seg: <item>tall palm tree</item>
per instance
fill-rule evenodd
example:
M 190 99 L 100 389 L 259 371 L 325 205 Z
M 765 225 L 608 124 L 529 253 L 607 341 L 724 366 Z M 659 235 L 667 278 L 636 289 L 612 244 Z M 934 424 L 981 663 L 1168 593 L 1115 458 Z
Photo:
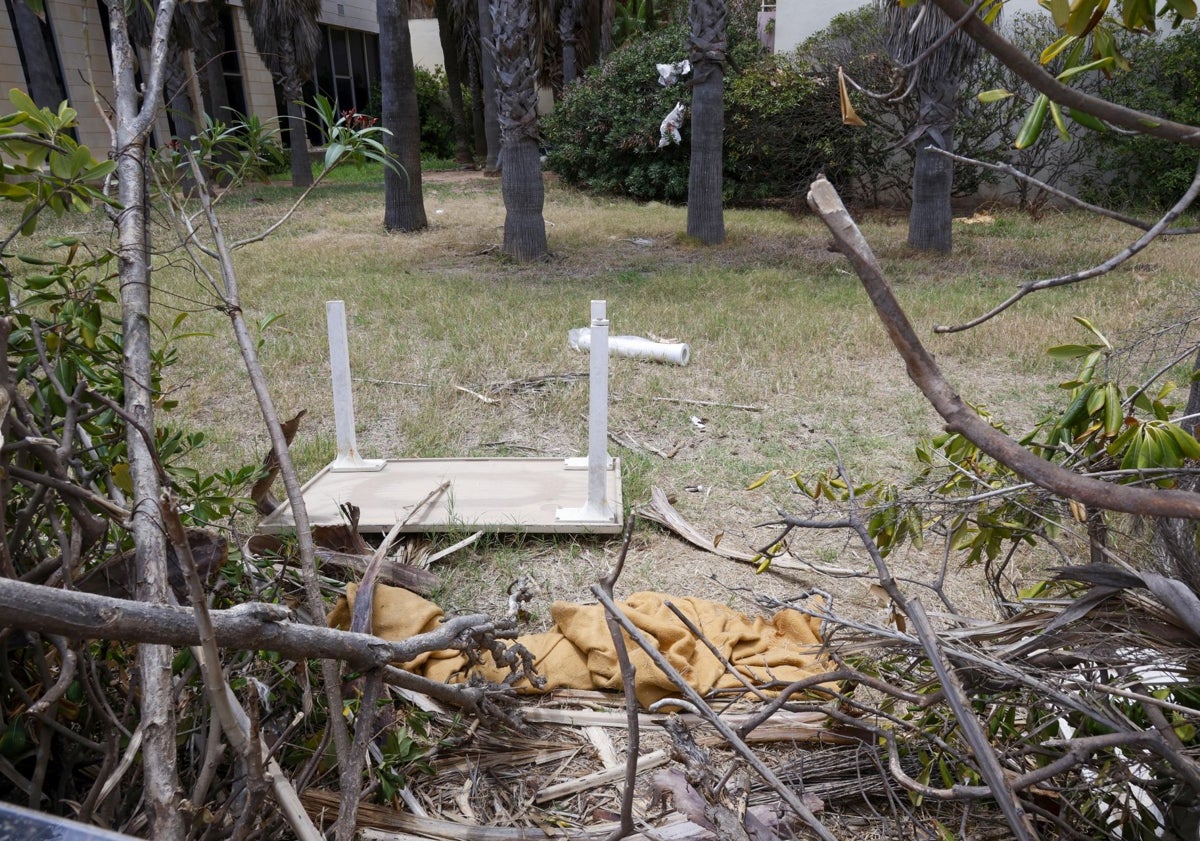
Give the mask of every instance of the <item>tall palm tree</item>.
M 910 129 L 905 140 L 916 144 L 908 241 L 911 248 L 949 253 L 952 248 L 951 196 L 953 184 L 953 164 L 949 159 L 931 150 L 930 146 L 947 151 L 954 151 L 954 132 L 961 75 L 978 56 L 978 45 L 959 30 L 912 69 L 910 80 L 918 111 L 918 124 Z M 905 65 L 920 56 L 948 31 L 953 22 L 932 5 L 923 3 L 903 9 L 896 0 L 875 0 L 880 4 L 887 34 L 887 47 L 894 61 Z
M 480 79 L 483 103 L 484 122 L 487 150 L 484 172 L 493 175 L 497 174 L 501 168 L 500 153 L 503 142 L 497 105 L 497 98 L 499 94 L 497 79 L 497 58 L 490 45 L 495 44 L 496 34 L 495 29 L 494 8 L 490 0 L 476 0 L 479 25 L 480 53 Z M 528 46 L 526 37 L 522 37 L 522 46 Z
M 573 82 L 578 78 L 579 73 L 578 69 L 577 50 L 580 34 L 580 0 L 562 0 L 559 12 L 559 36 L 562 47 L 562 83 L 564 91 Z
M 461 58 L 461 34 L 456 28 L 456 23 L 452 14 L 449 0 L 435 0 L 435 13 L 438 21 L 439 39 L 442 48 L 455 144 L 455 161 L 461 164 L 472 164 L 474 159 L 470 132 L 467 124 L 462 93 L 463 65 Z
M 402 171 L 385 168 L 385 229 L 409 232 L 424 229 L 428 224 L 423 202 L 420 149 L 420 126 L 408 12 L 408 0 L 377 0 L 377 15 L 381 48 L 382 126 L 390 132 L 387 142 L 388 148 L 398 161 Z
M 312 184 L 311 163 L 307 146 L 307 135 L 303 109 L 303 84 L 308 79 L 323 38 L 318 23 L 321 10 L 321 0 L 245 0 L 245 9 L 256 48 L 278 86 L 282 89 L 287 105 L 291 144 L 291 174 L 294 187 L 306 187 Z
M 502 190 L 506 211 L 503 252 L 521 262 L 546 256 L 548 250 L 543 212 L 544 193 L 537 136 L 538 126 L 536 81 L 540 63 L 533 38 L 536 16 L 533 0 L 490 0 L 490 13 L 495 25 L 494 55 L 498 85 L 498 115 L 501 132 L 502 164 Z
M 706 244 L 718 244 L 725 239 L 722 202 L 723 176 L 722 152 L 724 120 L 723 87 L 726 41 L 727 10 L 725 0 L 690 0 L 689 15 L 691 29 L 689 55 L 694 73 L 691 126 L 691 151 L 687 211 L 687 234 Z

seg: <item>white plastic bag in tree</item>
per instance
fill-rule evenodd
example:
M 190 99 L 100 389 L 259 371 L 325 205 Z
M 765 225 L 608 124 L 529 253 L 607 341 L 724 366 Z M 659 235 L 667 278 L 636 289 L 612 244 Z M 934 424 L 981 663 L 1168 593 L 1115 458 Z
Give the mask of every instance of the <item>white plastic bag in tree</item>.
M 679 130 L 685 117 L 686 111 L 682 103 L 677 102 L 676 106 L 664 119 L 660 126 L 660 139 L 657 147 L 662 148 L 673 143 L 677 144 L 681 142 L 681 135 Z
M 677 83 L 681 77 L 691 72 L 691 65 L 689 60 L 685 59 L 678 62 L 670 63 L 656 63 L 656 68 L 659 75 L 658 83 L 665 87 L 670 87 Z

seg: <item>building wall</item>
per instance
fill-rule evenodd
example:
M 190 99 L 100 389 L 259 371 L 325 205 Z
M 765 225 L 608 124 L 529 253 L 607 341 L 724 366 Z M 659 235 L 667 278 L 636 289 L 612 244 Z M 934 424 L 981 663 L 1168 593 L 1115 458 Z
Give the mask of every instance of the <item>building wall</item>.
M 8 91 L 15 87 L 24 90 L 27 86 L 19 55 L 15 37 L 8 15 L 0 13 L 0 90 L 6 111 L 11 110 L 7 105 L 8 99 Z
M 867 5 L 863 0 L 777 0 L 776 9 L 775 44 L 776 52 L 792 51 L 811 35 L 821 30 L 837 15 Z M 1005 6 L 1005 16 L 1038 9 L 1037 0 L 1009 0 Z
M 113 82 L 107 44 L 101 24 L 96 0 L 46 0 L 60 59 L 69 102 L 79 113 L 78 139 L 102 156 L 112 140 L 96 99 L 111 101 Z M 266 121 L 278 118 L 273 80 L 254 47 L 253 38 L 242 8 L 242 0 L 230 0 L 248 110 Z M 375 0 L 323 0 L 321 22 L 333 28 L 378 33 Z M 10 88 L 28 89 L 14 34 L 7 14 L 0 8 L 0 108 Z M 410 23 L 415 64 L 430 69 L 444 64 L 436 19 L 417 19 Z M 167 137 L 165 117 L 156 133 L 160 141 Z
M 243 10 L 239 8 L 234 11 L 233 15 L 236 27 L 236 37 L 239 49 L 243 75 L 243 83 L 249 112 L 257 116 L 264 122 L 278 118 L 273 79 L 254 46 L 253 35 Z

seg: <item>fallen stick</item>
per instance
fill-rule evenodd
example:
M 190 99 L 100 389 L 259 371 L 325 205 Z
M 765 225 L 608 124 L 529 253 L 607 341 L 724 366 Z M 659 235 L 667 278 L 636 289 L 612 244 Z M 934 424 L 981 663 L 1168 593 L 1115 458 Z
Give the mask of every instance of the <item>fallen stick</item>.
M 625 775 L 625 769 L 622 765 L 590 774 L 558 784 L 546 787 L 535 793 L 534 804 L 542 804 L 554 799 L 598 787 L 622 779 Z M 661 766 L 669 760 L 665 750 L 658 750 L 639 757 L 637 761 L 637 772 L 640 773 Z
M 735 409 L 753 412 L 763 412 L 762 407 L 753 405 L 693 399 L 662 397 L 654 397 L 650 399 L 655 402 L 668 402 L 681 404 Z
M 683 518 L 671 504 L 663 490 L 653 486 L 651 503 L 640 507 L 636 512 L 642 517 L 662 525 L 696 547 L 729 559 L 749 563 L 757 563 L 762 557 L 752 552 L 734 549 L 724 545 L 717 545 L 694 526 Z M 784 569 L 804 569 L 803 565 L 789 556 L 781 556 L 772 560 L 772 565 Z

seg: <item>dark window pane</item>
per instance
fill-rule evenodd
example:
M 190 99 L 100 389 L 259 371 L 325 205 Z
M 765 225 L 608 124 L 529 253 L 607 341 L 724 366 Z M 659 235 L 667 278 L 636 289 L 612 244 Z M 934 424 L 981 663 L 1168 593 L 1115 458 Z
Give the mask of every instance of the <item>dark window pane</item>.
M 26 83 L 27 92 L 37 105 L 57 111 L 59 104 L 68 98 L 62 70 L 53 33 L 49 7 L 43 10 L 44 19 L 40 19 L 24 0 L 7 0 L 6 5 Z
M 323 33 L 326 40 L 326 47 L 318 52 L 315 71 L 316 87 L 321 95 L 331 99 L 335 98 L 333 75 L 333 68 L 331 60 L 331 51 L 329 47 L 329 42 L 333 33 L 328 28 L 323 26 Z
M 334 72 L 336 76 L 350 76 L 350 68 L 346 35 L 347 30 L 331 30 L 331 41 Z
M 353 90 L 350 79 L 346 77 L 339 77 L 336 82 L 337 97 L 338 107 L 340 111 L 345 111 L 353 108 Z
M 370 96 L 369 89 L 369 79 L 366 67 L 366 58 L 363 40 L 363 34 L 358 32 L 350 32 L 350 50 L 353 75 L 354 107 L 360 111 L 365 111 L 368 106 Z
M 380 74 L 379 37 L 373 33 L 364 33 L 366 58 L 368 71 L 368 85 L 373 86 L 379 84 Z

